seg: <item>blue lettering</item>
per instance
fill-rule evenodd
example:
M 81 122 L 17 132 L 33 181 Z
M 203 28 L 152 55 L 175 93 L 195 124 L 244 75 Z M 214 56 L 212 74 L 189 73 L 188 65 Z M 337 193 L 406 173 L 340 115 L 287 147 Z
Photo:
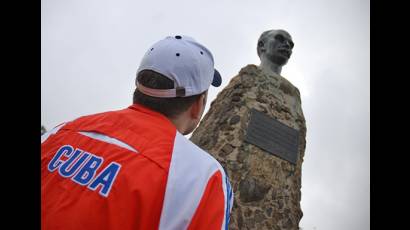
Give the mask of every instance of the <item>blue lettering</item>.
M 72 153 L 73 149 L 73 147 L 69 145 L 64 145 L 58 150 L 52 159 L 49 163 L 48 166 L 48 170 L 51 172 L 55 171 L 64 161 L 60 160 L 60 159 L 63 154 L 68 155 L 66 154 L 70 155 Z
M 88 187 L 90 189 L 95 191 L 98 186 L 102 186 L 102 187 L 99 192 L 99 194 L 105 197 L 107 197 L 108 196 L 112 186 L 119 171 L 121 167 L 121 165 L 115 162 L 111 162 L 103 171 L 99 173 L 99 174 L 94 180 Z
M 66 177 L 71 177 L 77 170 L 79 167 L 89 155 L 88 153 L 84 153 L 79 159 L 80 154 L 84 151 L 77 149 L 76 150 L 64 164 L 63 163 L 59 169 L 59 174 L 63 177 L 68 178 Z M 74 162 L 74 161 L 78 159 L 78 161 Z
M 57 150 L 47 167 L 50 172 L 55 172 L 58 168 L 58 172 L 63 178 L 67 178 L 71 177 L 71 180 L 83 186 L 87 186 L 88 189 L 95 191 L 99 188 L 99 194 L 104 197 L 108 197 L 109 194 L 112 187 L 121 168 L 121 165 L 115 162 L 112 162 L 97 174 L 97 171 L 102 164 L 104 159 L 91 153 L 86 152 L 78 148 L 74 149 L 71 145 L 64 145 Z
M 96 171 L 101 164 L 103 160 L 103 158 L 92 155 L 92 156 L 84 165 L 79 171 L 72 179 L 74 181 L 80 184 L 81 185 L 87 185 L 95 175 Z

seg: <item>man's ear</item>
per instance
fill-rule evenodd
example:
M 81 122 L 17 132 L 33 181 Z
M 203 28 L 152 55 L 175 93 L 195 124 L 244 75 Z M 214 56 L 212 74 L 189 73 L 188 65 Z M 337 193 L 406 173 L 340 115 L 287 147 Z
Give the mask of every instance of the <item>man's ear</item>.
M 260 41 L 258 43 L 258 48 L 261 53 L 266 51 L 266 49 L 264 45 L 264 42 Z
M 191 118 L 195 119 L 199 119 L 202 115 L 202 111 L 206 104 L 206 98 L 205 94 L 200 95 L 191 106 L 190 111 Z

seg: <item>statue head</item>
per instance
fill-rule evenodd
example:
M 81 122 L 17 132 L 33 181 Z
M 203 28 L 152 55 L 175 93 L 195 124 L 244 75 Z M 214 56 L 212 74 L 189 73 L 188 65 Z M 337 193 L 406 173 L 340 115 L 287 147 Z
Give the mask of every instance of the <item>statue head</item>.
M 274 72 L 280 74 L 281 67 L 286 64 L 289 59 L 291 55 L 294 44 L 291 37 L 289 33 L 284 30 L 270 30 L 262 33 L 258 40 L 257 49 L 257 53 L 261 60 L 261 67 L 264 68 L 270 69 Z

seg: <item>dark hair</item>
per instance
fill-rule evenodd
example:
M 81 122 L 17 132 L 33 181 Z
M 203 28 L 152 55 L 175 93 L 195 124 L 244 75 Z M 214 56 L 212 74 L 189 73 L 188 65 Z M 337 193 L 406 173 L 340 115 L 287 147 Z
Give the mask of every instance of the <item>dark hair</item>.
M 170 118 L 172 118 L 180 114 L 188 109 L 203 93 L 196 95 L 186 97 L 166 98 L 161 98 L 153 97 L 146 95 L 142 93 L 136 88 L 133 95 L 133 104 L 140 104 L 151 109 L 160 113 Z M 137 75 L 137 79 L 138 83 L 150 88 L 159 89 L 170 89 L 174 88 L 174 82 L 168 78 L 161 74 L 150 70 L 143 70 Z

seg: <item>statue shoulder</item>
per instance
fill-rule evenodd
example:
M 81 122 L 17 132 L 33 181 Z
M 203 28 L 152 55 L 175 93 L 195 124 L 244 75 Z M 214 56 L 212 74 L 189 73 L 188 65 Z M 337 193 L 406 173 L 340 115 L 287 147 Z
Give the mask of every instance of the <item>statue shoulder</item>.
M 260 70 L 261 71 L 259 67 L 256 65 L 252 64 L 248 64 L 239 71 L 239 75 L 246 74 L 259 74 Z
M 282 77 L 281 82 L 279 88 L 284 91 L 283 92 L 292 96 L 294 96 L 300 99 L 300 93 L 299 89 L 295 86 L 289 81 L 286 78 Z

